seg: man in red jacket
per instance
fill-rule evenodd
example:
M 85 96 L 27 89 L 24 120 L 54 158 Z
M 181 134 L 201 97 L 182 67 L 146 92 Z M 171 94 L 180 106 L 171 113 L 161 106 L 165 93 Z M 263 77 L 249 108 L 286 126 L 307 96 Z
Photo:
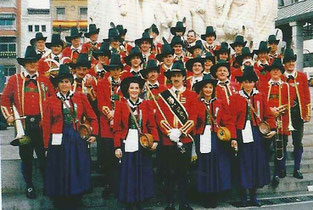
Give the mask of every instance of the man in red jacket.
M 71 43 L 71 46 L 66 47 L 63 51 L 63 56 L 65 57 L 69 57 L 73 63 L 76 63 L 78 56 L 82 49 L 81 41 L 80 41 L 82 34 L 82 32 L 78 32 L 78 28 L 76 27 L 72 27 L 70 32 L 70 36 L 66 36 L 65 38 L 68 43 Z
M 20 116 L 26 117 L 24 129 L 25 135 L 29 137 L 31 141 L 29 143 L 25 144 L 20 141 L 14 141 L 10 144 L 19 146 L 19 154 L 22 161 L 22 172 L 26 185 L 26 194 L 27 198 L 34 199 L 36 196 L 32 181 L 32 169 L 33 151 L 35 151 L 40 164 L 40 170 L 44 176 L 45 164 L 45 156 L 43 144 L 42 133 L 40 122 L 43 116 L 43 101 L 45 101 L 47 97 L 54 94 L 54 90 L 48 78 L 42 76 L 38 74 L 38 61 L 42 55 L 37 55 L 35 50 L 32 46 L 28 46 L 26 50 L 24 58 L 17 58 L 18 63 L 25 68 L 24 72 L 11 76 L 3 92 L 1 99 L 1 111 L 9 124 L 13 123 L 15 119 L 11 110 L 11 106 L 15 106 Z
M 156 119 L 162 133 L 161 138 L 163 149 L 163 155 L 168 159 L 164 164 L 166 175 L 165 180 L 167 188 L 166 193 L 168 205 L 165 209 L 174 209 L 174 192 L 175 184 L 177 184 L 179 188 L 179 195 L 180 209 L 192 209 L 188 203 L 186 198 L 187 178 L 187 174 L 189 169 L 191 158 L 191 149 L 193 140 L 190 133 L 193 128 L 196 117 L 196 112 L 194 111 L 197 101 L 197 97 L 195 92 L 188 90 L 184 87 L 184 82 L 186 74 L 182 61 L 176 61 L 170 70 L 164 73 L 172 83 L 172 87 L 171 88 L 160 93 L 157 101 L 162 111 L 158 111 L 156 114 Z
M 292 49 L 288 48 L 285 51 L 283 61 L 285 69 L 286 70 L 283 76 L 282 80 L 287 82 L 289 84 L 291 91 L 295 94 L 293 98 L 295 98 L 293 105 L 291 109 L 291 117 L 292 125 L 295 130 L 292 131 L 292 135 L 294 150 L 294 171 L 293 176 L 298 179 L 303 179 L 303 175 L 300 171 L 300 167 L 302 156 L 303 150 L 303 146 L 302 142 L 304 125 L 305 122 L 309 122 L 311 117 L 311 112 L 310 95 L 307 77 L 305 73 L 295 70 L 295 66 L 297 57 L 294 53 Z

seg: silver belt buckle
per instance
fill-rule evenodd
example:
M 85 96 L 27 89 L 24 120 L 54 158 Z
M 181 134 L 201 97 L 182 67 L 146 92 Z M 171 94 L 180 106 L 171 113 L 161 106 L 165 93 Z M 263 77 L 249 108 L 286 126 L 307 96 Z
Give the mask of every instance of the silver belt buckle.
M 30 122 L 35 122 L 35 118 L 33 117 L 31 117 L 30 120 Z

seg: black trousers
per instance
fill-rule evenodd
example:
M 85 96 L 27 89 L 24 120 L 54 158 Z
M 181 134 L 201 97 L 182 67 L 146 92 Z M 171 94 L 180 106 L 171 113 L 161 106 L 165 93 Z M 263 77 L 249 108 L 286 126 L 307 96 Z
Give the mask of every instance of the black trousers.
M 22 161 L 22 173 L 27 186 L 32 186 L 32 169 L 33 153 L 35 150 L 39 163 L 40 170 L 41 172 L 43 177 L 44 177 L 45 167 L 45 152 L 43 144 L 42 131 L 40 127 L 39 128 L 40 116 L 38 115 L 34 116 L 26 116 L 25 123 L 25 135 L 31 138 L 31 143 L 25 145 L 19 146 L 19 154 Z
M 302 160 L 303 146 L 302 142 L 304 130 L 304 122 L 301 117 L 300 112 L 299 104 L 297 102 L 297 105 L 292 108 L 291 111 L 291 116 L 292 126 L 293 126 L 295 130 L 291 132 L 292 134 L 292 143 L 294 147 L 294 170 L 300 170 L 301 160 Z
M 117 181 L 117 174 L 118 174 L 117 170 L 118 166 L 118 161 L 120 161 L 116 158 L 115 153 L 114 142 L 112 138 L 98 138 L 97 143 L 98 164 L 100 171 L 103 175 L 103 185 L 105 188 L 109 188 L 112 192 L 116 193 Z
M 179 197 L 179 201 L 182 205 L 187 202 L 186 195 L 189 167 L 190 169 L 192 143 L 187 143 L 189 144 L 184 144 L 185 153 L 181 153 L 180 149 L 176 145 L 172 146 L 164 146 L 162 149 L 162 154 L 168 161 L 164 161 L 164 165 L 163 169 L 165 170 L 164 172 L 166 188 L 166 195 L 168 203 L 173 203 L 174 201 L 175 186 L 178 185 Z

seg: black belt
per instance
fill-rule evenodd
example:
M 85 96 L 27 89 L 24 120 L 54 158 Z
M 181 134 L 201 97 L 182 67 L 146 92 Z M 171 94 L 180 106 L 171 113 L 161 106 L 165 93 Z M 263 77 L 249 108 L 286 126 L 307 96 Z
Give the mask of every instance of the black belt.
M 26 115 L 25 123 L 38 124 L 40 122 L 41 118 L 41 116 L 39 115 L 28 115 L 27 117 Z

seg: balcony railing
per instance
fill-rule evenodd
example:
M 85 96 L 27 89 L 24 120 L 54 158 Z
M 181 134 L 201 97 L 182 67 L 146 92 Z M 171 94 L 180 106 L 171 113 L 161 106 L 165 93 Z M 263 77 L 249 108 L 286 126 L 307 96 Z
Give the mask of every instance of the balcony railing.
M 16 52 L 10 51 L 4 51 L 0 52 L 0 58 L 16 58 Z
M 0 30 L 16 30 L 16 26 L 14 25 L 0 25 Z

